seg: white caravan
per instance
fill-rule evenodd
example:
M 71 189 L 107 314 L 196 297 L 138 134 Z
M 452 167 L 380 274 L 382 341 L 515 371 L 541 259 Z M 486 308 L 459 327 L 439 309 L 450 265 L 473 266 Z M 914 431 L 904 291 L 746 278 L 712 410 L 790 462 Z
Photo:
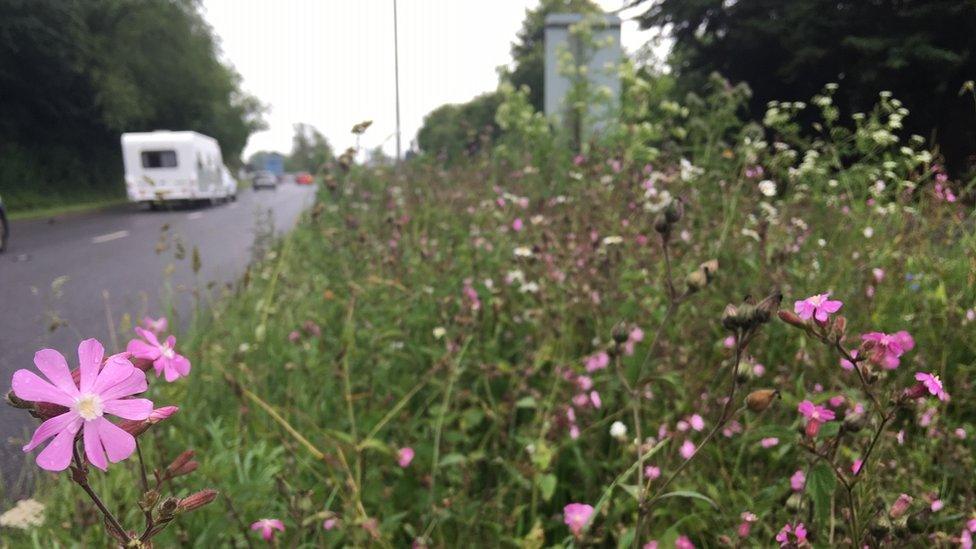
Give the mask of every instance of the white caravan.
M 216 139 L 191 131 L 160 131 L 121 134 L 121 142 L 127 192 L 130 201 L 144 203 L 153 206 L 165 202 L 233 199 L 236 195 L 236 181 L 232 186 L 225 176 L 226 169 L 223 164 L 220 149 Z

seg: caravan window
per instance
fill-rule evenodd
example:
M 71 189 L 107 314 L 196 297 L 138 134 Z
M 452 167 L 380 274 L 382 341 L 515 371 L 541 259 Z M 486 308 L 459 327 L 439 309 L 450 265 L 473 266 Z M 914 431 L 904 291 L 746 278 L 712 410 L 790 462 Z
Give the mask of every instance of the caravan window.
M 173 168 L 177 167 L 177 159 L 175 150 L 160 150 L 156 151 L 143 151 L 141 154 L 143 168 Z

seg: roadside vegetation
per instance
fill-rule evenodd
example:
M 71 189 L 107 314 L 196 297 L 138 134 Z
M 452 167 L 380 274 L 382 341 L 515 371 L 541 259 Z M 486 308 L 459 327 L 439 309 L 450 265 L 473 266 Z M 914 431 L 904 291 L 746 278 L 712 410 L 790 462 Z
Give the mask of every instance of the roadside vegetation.
M 194 368 L 171 383 L 156 378 L 144 397 L 181 410 L 140 435 L 141 458 L 161 469 L 187 449 L 195 450 L 193 474 L 168 480 L 165 491 L 181 498 L 211 488 L 220 491 L 209 505 L 177 517 L 155 540 L 158 546 L 255 546 L 268 540 L 281 546 L 699 546 L 966 546 L 975 526 L 972 391 L 974 359 L 973 229 L 969 205 L 922 138 L 898 135 L 906 108 L 885 92 L 872 110 L 847 118 L 832 103 L 833 83 L 808 102 L 771 103 L 761 122 L 739 116 L 751 91 L 714 75 L 701 92 L 677 101 L 633 71 L 627 71 L 620 123 L 576 155 L 533 108 L 526 92 L 505 87 L 495 120 L 503 131 L 495 143 L 449 168 L 423 157 L 395 169 L 336 166 L 322 177 L 318 201 L 295 231 L 262 255 L 237 288 L 176 346 Z M 42 478 L 43 528 L 3 530 L 10 547 L 85 544 L 104 547 L 109 540 L 100 515 L 67 473 Z M 89 467 L 88 480 L 121 524 L 133 529 L 164 511 L 146 497 L 136 456 L 101 472 Z

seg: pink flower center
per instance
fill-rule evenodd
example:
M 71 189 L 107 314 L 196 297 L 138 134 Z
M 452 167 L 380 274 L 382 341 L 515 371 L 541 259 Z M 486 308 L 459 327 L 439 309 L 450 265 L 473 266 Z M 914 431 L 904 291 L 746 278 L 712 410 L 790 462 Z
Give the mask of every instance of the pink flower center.
M 166 344 L 161 344 L 160 350 L 163 356 L 168 359 L 173 359 L 175 355 L 175 351 Z
M 102 416 L 104 409 L 103 401 L 99 395 L 92 393 L 87 393 L 79 396 L 75 402 L 74 409 L 78 415 L 88 422 Z

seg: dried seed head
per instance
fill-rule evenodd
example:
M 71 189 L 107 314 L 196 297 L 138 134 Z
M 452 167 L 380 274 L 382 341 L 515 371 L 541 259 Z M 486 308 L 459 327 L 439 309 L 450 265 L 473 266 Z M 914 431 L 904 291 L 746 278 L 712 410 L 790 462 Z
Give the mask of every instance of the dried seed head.
M 662 235 L 669 235 L 671 228 L 670 224 L 667 220 L 664 215 L 659 215 L 656 219 L 654 225 L 655 231 Z
M 727 304 L 723 312 L 721 321 L 723 326 L 724 327 L 729 330 L 734 330 L 739 327 L 738 314 L 738 308 L 731 304 Z
M 665 218 L 668 223 L 671 224 L 677 223 L 683 216 L 684 210 L 683 203 L 679 198 L 671 202 L 666 208 L 664 212 Z
M 710 283 L 719 269 L 719 263 L 717 259 L 711 259 L 700 264 L 700 268 L 704 273 Z
M 611 334 L 614 341 L 618 344 L 622 344 L 626 342 L 629 338 L 630 331 L 629 327 L 626 323 L 621 321 L 616 324 L 613 328 Z
M 688 274 L 685 280 L 687 288 L 689 293 L 694 293 L 706 287 L 708 283 L 707 273 L 703 269 L 699 269 Z
M 752 392 L 746 397 L 746 404 L 749 409 L 750 410 L 757 413 L 765 411 L 773 402 L 779 394 L 779 391 L 774 389 L 760 389 Z

